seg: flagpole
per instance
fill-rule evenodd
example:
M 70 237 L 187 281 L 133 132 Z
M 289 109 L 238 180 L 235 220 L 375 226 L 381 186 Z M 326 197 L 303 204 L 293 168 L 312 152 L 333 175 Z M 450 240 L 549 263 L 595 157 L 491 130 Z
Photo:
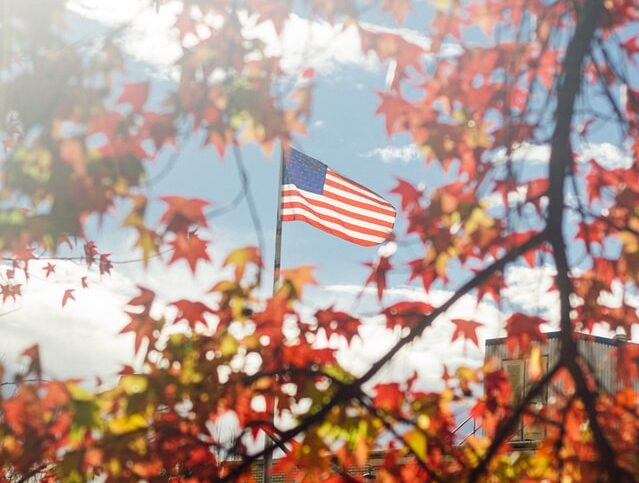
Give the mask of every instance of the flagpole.
M 285 159 L 284 152 L 284 148 L 282 147 L 279 171 L 279 175 L 277 205 L 276 232 L 274 261 L 273 280 L 272 294 L 275 295 L 278 289 L 280 273 L 281 253 L 281 245 L 282 223 L 281 216 L 282 194 L 282 187 L 284 183 L 284 165 Z
M 282 222 L 281 215 L 282 187 L 284 183 L 284 166 L 285 160 L 284 147 L 282 143 L 281 148 L 281 155 L 279 168 L 278 185 L 277 210 L 276 225 L 275 247 L 273 273 L 272 295 L 275 296 L 279 285 L 281 258 L 281 248 Z M 272 451 L 267 451 L 264 456 L 263 478 L 262 483 L 271 483 Z M 273 442 L 269 435 L 265 433 L 265 450 L 269 450 L 273 446 Z M 275 419 L 275 402 L 274 400 L 272 418 L 273 426 Z

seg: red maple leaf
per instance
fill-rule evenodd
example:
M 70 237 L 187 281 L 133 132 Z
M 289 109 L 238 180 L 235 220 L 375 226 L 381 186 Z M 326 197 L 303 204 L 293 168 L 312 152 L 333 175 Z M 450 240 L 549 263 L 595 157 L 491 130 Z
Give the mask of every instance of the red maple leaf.
M 122 114 L 116 111 L 110 111 L 101 113 L 91 118 L 88 124 L 88 133 L 91 134 L 102 133 L 109 139 L 113 138 L 117 129 L 124 119 Z
M 21 284 L 4 284 L 0 285 L 2 296 L 2 302 L 4 303 L 10 297 L 14 302 L 17 297 L 21 295 Z
M 365 286 L 374 283 L 377 287 L 377 292 L 378 300 L 382 300 L 383 293 L 386 287 L 386 274 L 393 268 L 388 257 L 381 256 L 375 263 L 367 262 L 363 264 L 373 270 L 365 282 Z
M 503 277 L 501 273 L 497 272 L 492 275 L 484 282 L 477 287 L 477 302 L 480 302 L 484 296 L 489 295 L 496 301 L 499 299 L 499 294 L 503 284 Z M 481 271 L 480 269 L 473 269 L 473 273 L 477 273 Z
M 75 289 L 66 289 L 64 293 L 62 300 L 62 307 L 66 307 L 65 306 L 69 300 L 76 300 L 74 296 L 73 297 L 73 293 Z
M 141 130 L 141 138 L 148 138 L 152 140 L 156 149 L 160 149 L 163 145 L 173 143 L 175 135 L 175 126 L 173 117 L 170 115 L 152 112 L 144 112 L 144 124 Z
M 45 272 L 45 277 L 48 278 L 51 274 L 55 273 L 55 265 L 49 262 L 43 269 Z
M 134 345 L 135 354 L 138 352 L 145 337 L 151 342 L 154 338 L 155 320 L 149 316 L 148 309 L 139 314 L 130 312 L 125 312 L 132 320 L 119 332 L 122 334 L 129 332 L 133 332 L 135 334 Z
M 451 321 L 455 326 L 455 330 L 452 335 L 451 342 L 453 342 L 459 338 L 462 337 L 473 342 L 479 348 L 479 344 L 476 332 L 477 329 L 484 324 L 470 320 L 459 319 L 455 319 Z
M 396 414 L 399 412 L 404 397 L 402 392 L 398 383 L 386 383 L 382 384 L 379 384 L 374 387 L 375 395 L 373 401 L 373 405 L 377 408 Z
M 386 317 L 386 324 L 387 328 L 392 329 L 397 326 L 402 327 L 412 327 L 420 320 L 430 313 L 433 309 L 432 305 L 422 302 L 411 302 L 403 301 L 387 307 L 383 312 Z
M 411 111 L 412 105 L 407 101 L 398 95 L 385 93 L 380 92 L 381 102 L 376 111 L 376 114 L 382 114 L 386 118 L 385 125 L 386 131 L 389 135 L 401 131 L 407 127 L 408 115 Z
M 390 12 L 399 24 L 403 23 L 406 15 L 412 8 L 410 0 L 383 0 L 382 11 Z
M 29 360 L 29 364 L 27 369 L 26 374 L 30 373 L 35 375 L 39 379 L 41 379 L 42 373 L 40 357 L 39 347 L 38 343 L 29 347 L 23 351 L 20 355 L 27 357 Z
M 422 258 L 421 258 L 407 262 L 411 269 L 411 274 L 408 281 L 411 281 L 420 276 L 425 292 L 429 290 L 432 284 L 438 277 L 438 276 L 434 263 L 428 263 Z
M 526 242 L 531 238 L 537 234 L 537 232 L 533 230 L 529 230 L 522 232 L 515 232 L 510 234 L 506 236 L 504 240 L 507 247 L 514 247 L 522 245 Z M 543 246 L 538 248 L 529 250 L 522 256 L 531 268 L 535 266 L 537 251 L 546 251 L 549 249 Z
M 155 292 L 149 289 L 140 286 L 136 287 L 140 290 L 140 294 L 136 296 L 126 303 L 127 305 L 134 306 L 142 306 L 148 308 L 150 307 L 155 297 Z
M 99 270 L 101 275 L 107 273 L 105 274 L 110 274 L 110 272 L 113 267 L 113 266 L 110 260 L 109 261 L 110 254 L 102 254 L 100 255 L 99 264 Z
M 397 194 L 401 197 L 401 207 L 403 211 L 405 211 L 410 208 L 419 204 L 419 200 L 422 196 L 423 192 L 407 181 L 401 178 L 397 177 L 397 185 L 389 192 Z
M 141 82 L 139 83 L 126 83 L 122 85 L 122 91 L 117 102 L 121 104 L 130 104 L 134 112 L 140 112 L 148 97 L 149 89 L 149 82 Z
M 548 188 L 548 182 L 547 178 L 539 178 L 527 182 L 525 185 L 526 187 L 526 202 L 532 203 L 535 207 L 538 213 L 541 213 L 542 209 L 541 204 L 541 200 L 547 192 Z
M 639 34 L 631 37 L 624 42 L 620 44 L 626 51 L 628 57 L 633 58 L 635 54 L 639 53 Z
M 314 314 L 318 324 L 318 329 L 323 329 L 326 333 L 327 338 L 330 338 L 332 334 L 336 334 L 342 336 L 350 343 L 353 337 L 358 334 L 358 330 L 361 324 L 360 320 L 342 311 L 335 311 L 332 306 L 327 309 L 319 310 Z
M 85 258 L 86 262 L 89 267 L 95 262 L 95 258 L 98 254 L 97 248 L 95 242 L 91 241 L 87 241 L 84 246 Z
M 203 303 L 198 301 L 193 301 L 182 299 L 170 304 L 176 307 L 178 311 L 175 318 L 174 323 L 184 320 L 188 322 L 190 328 L 195 329 L 197 322 L 199 322 L 208 327 L 208 324 L 205 318 L 205 313 L 209 313 L 214 314 L 213 310 Z
M 296 367 L 300 367 L 304 368 L 316 364 L 324 365 L 333 364 L 335 361 L 335 349 L 327 348 L 323 348 L 321 349 L 313 347 L 308 343 L 301 340 L 299 343 L 290 346 L 286 345 L 283 348 L 283 361 L 285 365 L 290 365 Z
M 506 331 L 508 336 L 506 342 L 508 349 L 512 355 L 518 348 L 521 354 L 527 351 L 533 341 L 544 342 L 547 338 L 541 331 L 541 325 L 546 322 L 542 317 L 528 315 L 521 313 L 515 313 L 506 320 Z
M 288 296 L 285 292 L 280 291 L 267 301 L 264 311 L 253 314 L 253 321 L 256 323 L 257 333 L 264 335 L 269 338 L 270 347 L 277 347 L 279 343 L 283 343 L 284 337 L 282 330 L 283 321 L 286 316 L 293 313 Z M 274 361 L 267 361 L 275 363 Z
M 609 235 L 609 227 L 604 221 L 595 219 L 589 222 L 582 221 L 578 223 L 579 228 L 574 238 L 582 240 L 586 243 L 603 245 L 604 239 Z
M 252 0 L 250 3 L 251 10 L 256 14 L 256 22 L 257 24 L 268 21 L 272 22 L 273 26 L 278 34 L 282 32 L 283 27 L 286 20 L 289 16 L 289 11 L 290 5 L 288 1 L 276 2 L 266 2 L 258 0 Z

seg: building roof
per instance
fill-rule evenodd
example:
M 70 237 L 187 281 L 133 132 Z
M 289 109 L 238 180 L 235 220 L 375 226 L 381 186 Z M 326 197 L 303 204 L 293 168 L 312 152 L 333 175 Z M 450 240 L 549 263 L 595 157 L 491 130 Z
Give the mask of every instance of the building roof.
M 583 340 L 587 340 L 612 346 L 618 346 L 623 343 L 628 344 L 637 344 L 637 343 L 621 339 L 604 337 L 580 332 L 575 332 L 574 335 Z M 486 339 L 485 345 L 498 345 L 502 344 L 506 341 L 507 337 L 505 337 Z M 545 332 L 544 335 L 549 339 L 559 338 L 561 334 L 561 331 L 553 331 L 551 332 Z

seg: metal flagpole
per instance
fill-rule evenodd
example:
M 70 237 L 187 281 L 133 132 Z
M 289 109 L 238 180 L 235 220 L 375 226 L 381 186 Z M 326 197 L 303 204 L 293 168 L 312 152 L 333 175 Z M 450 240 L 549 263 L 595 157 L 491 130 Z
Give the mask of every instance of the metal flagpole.
M 273 291 L 272 289 L 273 296 L 277 292 L 279 281 L 281 257 L 281 242 L 282 224 L 281 215 L 282 193 L 282 187 L 284 183 L 284 177 L 285 171 L 284 167 L 285 161 L 285 156 L 283 146 L 282 148 L 279 172 L 279 180 L 277 204 L 276 236 L 275 243 L 274 265 L 273 282 Z
M 278 288 L 280 275 L 281 253 L 281 242 L 282 226 L 281 213 L 282 187 L 284 183 L 285 165 L 285 159 L 284 148 L 282 144 L 278 181 L 277 213 L 276 224 L 275 252 L 274 256 L 273 277 L 272 294 L 275 295 Z M 272 451 L 267 451 L 264 456 L 263 479 L 263 483 L 271 483 Z M 273 441 L 267 433 L 265 436 L 265 449 L 270 449 L 273 445 Z M 275 403 L 273 406 L 273 425 L 275 418 Z

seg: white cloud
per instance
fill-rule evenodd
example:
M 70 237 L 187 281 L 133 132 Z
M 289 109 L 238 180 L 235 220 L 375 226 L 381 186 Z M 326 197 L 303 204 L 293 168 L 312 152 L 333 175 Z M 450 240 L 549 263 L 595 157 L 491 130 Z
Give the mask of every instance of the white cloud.
M 10 312 L 0 318 L 0 353 L 9 365 L 17 360 L 20 353 L 29 346 L 38 342 L 45 372 L 48 377 L 79 377 L 88 379 L 95 376 L 106 377 L 113 376 L 120 368 L 121 363 L 131 361 L 132 345 L 129 339 L 117 335 L 128 319 L 121 309 L 129 296 L 135 292 L 135 283 L 115 271 L 109 277 L 100 277 L 95 268 L 87 272 L 86 268 L 71 262 L 55 262 L 55 273 L 45 280 L 43 270 L 44 262 L 32 261 L 30 265 L 30 281 L 25 281 L 22 272 L 17 271 L 17 282 L 22 283 L 22 296 L 15 301 L 8 301 L 3 304 L 4 312 Z M 66 289 L 76 289 L 74 293 L 75 300 L 69 300 L 65 308 L 61 307 L 62 297 Z M 89 288 L 81 290 L 81 277 L 87 275 Z
M 46 279 L 43 268 L 48 262 L 32 260 L 29 264 L 30 281 L 26 281 L 21 270 L 16 270 L 16 283 L 22 283 L 22 296 L 15 301 L 8 299 L 2 306 L 0 321 L 0 358 L 11 371 L 23 350 L 30 345 L 39 344 L 45 376 L 59 378 L 81 378 L 89 382 L 95 375 L 105 380 L 112 379 L 124 364 L 135 364 L 133 334 L 119 334 L 130 319 L 124 312 L 126 302 L 139 293 L 138 285 L 156 292 L 155 316 L 172 312 L 166 304 L 183 298 L 213 301 L 212 296 L 205 293 L 216 282 L 230 274 L 230 269 L 222 269 L 219 264 L 223 258 L 217 254 L 227 252 L 227 241 L 222 238 L 208 254 L 218 264 L 200 264 L 194 277 L 185 262 L 178 262 L 168 267 L 158 259 L 153 259 L 146 270 L 141 264 L 116 265 L 109 275 L 101 276 L 95 265 L 89 270 L 85 264 L 68 261 L 52 261 L 56 271 Z M 65 289 L 75 289 L 74 300 L 69 300 L 64 308 L 60 306 Z M 88 289 L 81 288 L 81 279 L 87 275 Z M 102 249 L 108 248 L 108 240 L 97 245 Z M 120 248 L 130 245 L 120 240 Z
M 370 158 L 377 157 L 387 164 L 399 161 L 406 163 L 417 160 L 422 159 L 422 156 L 418 148 L 415 144 L 410 144 L 403 146 L 392 146 L 378 147 L 363 154 L 362 157 Z
M 528 164 L 544 164 L 548 163 L 550 156 L 550 145 L 546 144 L 536 144 L 525 142 L 513 147 L 510 158 L 514 162 L 524 162 Z M 503 147 L 497 149 L 492 159 L 494 163 L 498 164 L 505 163 L 508 159 L 505 148 Z
M 269 21 L 255 25 L 256 18 L 245 15 L 243 22 L 244 33 L 247 37 L 260 39 L 265 45 L 265 52 L 269 55 L 281 57 L 281 65 L 285 73 L 298 74 L 301 69 L 312 67 L 320 74 L 332 74 L 339 65 L 355 65 L 368 69 L 378 68 L 380 64 L 376 56 L 362 51 L 358 28 L 353 25 L 346 27 L 340 23 L 333 25 L 325 21 L 311 20 L 292 14 L 286 21 L 280 38 Z M 157 68 L 168 68 L 179 58 L 181 51 L 177 32 L 172 27 L 181 7 L 178 2 L 165 2 L 157 12 L 149 6 L 149 0 L 117 0 L 106 2 L 99 0 L 71 0 L 67 6 L 70 10 L 86 18 L 96 20 L 112 28 L 127 27 L 123 32 L 122 45 L 127 53 L 134 58 Z M 366 29 L 382 32 L 387 31 L 399 34 L 408 41 L 428 49 L 431 40 L 416 31 L 408 29 L 392 29 L 370 24 L 362 24 Z M 442 55 L 453 55 L 456 51 L 454 47 L 442 48 Z
M 169 2 L 165 4 L 157 11 L 150 7 L 150 0 L 114 0 L 107 2 L 100 0 L 72 0 L 67 4 L 70 10 L 86 18 L 98 21 L 113 29 L 124 27 L 120 40 L 125 51 L 134 58 L 156 68 L 170 67 L 182 55 L 177 32 L 172 27 L 180 8 L 178 2 Z
M 583 162 L 588 162 L 594 160 L 601 166 L 607 169 L 622 168 L 628 168 L 634 163 L 633 159 L 628 150 L 623 149 L 610 143 L 589 143 L 584 145 L 581 149 L 578 156 L 578 161 Z
M 587 162 L 594 160 L 603 167 L 610 169 L 617 168 L 626 168 L 633 164 L 633 159 L 628 149 L 605 142 L 600 143 L 580 143 L 575 146 L 576 158 L 577 162 Z M 551 151 L 550 144 L 537 144 L 525 142 L 513 147 L 510 159 L 514 162 L 521 162 L 531 165 L 536 165 L 545 164 L 549 162 Z M 496 150 L 492 159 L 497 164 L 505 163 L 507 159 L 506 153 L 506 149 L 502 147 Z

